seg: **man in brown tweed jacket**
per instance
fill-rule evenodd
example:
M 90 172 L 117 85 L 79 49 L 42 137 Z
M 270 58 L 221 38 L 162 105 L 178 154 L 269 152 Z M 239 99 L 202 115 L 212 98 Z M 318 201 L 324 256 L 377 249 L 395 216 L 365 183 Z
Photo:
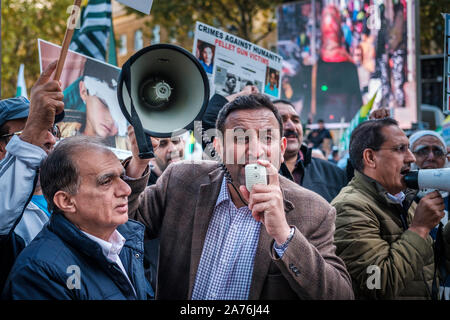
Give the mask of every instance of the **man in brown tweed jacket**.
M 267 97 L 258 93 L 240 97 L 227 104 L 220 112 L 217 121 L 218 137 L 214 143 L 232 179 L 233 185 L 227 180 L 217 162 L 209 161 L 192 162 L 182 161 L 169 166 L 155 185 L 145 188 L 148 177 L 148 160 L 138 159 L 135 141 L 133 157 L 125 163 L 126 173 L 125 181 L 133 188 L 129 199 L 129 217 L 143 223 L 147 227 L 146 236 L 150 238 L 160 237 L 160 255 L 156 299 L 354 299 L 350 278 L 342 260 L 336 256 L 333 242 L 335 211 L 323 198 L 278 175 L 278 171 L 286 145 L 286 139 L 282 135 L 282 123 L 279 113 Z M 245 187 L 244 164 L 257 163 L 265 167 L 268 174 L 268 185 L 254 185 L 250 193 Z M 244 132 L 245 136 L 239 136 L 238 132 Z

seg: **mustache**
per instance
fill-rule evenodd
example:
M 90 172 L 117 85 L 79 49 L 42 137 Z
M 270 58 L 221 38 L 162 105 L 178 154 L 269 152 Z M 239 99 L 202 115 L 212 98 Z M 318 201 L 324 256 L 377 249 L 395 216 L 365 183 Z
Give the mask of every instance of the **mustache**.
M 402 173 L 406 171 L 410 171 L 412 169 L 411 166 L 412 165 L 406 165 L 408 166 L 403 166 L 400 171 L 401 173 L 402 171 Z
M 171 154 L 166 157 L 166 161 L 175 160 L 182 160 L 182 157 L 180 153 L 175 153 L 177 154 Z
M 295 136 L 297 138 L 299 137 L 298 133 L 296 131 L 290 130 L 285 130 L 283 134 L 284 137 L 293 136 Z

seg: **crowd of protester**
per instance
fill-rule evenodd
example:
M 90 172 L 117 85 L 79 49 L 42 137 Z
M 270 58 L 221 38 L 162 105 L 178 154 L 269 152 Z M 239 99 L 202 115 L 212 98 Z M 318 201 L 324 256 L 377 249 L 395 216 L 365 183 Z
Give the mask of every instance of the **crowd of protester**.
M 229 96 L 213 95 L 202 120 L 204 130 L 215 128 L 217 136 L 210 142 L 219 158 L 205 154 L 202 161 L 184 161 L 184 142 L 179 136 L 166 139 L 152 138 L 155 159 L 141 159 L 132 126 L 128 131 L 133 154 L 122 162 L 98 138 L 75 136 L 59 141 L 57 124 L 64 116 L 63 94 L 59 83 L 50 77 L 55 68 L 54 62 L 41 75 L 32 89 L 30 100 L 13 98 L 0 101 L 0 287 L 2 299 L 66 299 L 70 300 L 137 299 L 215 300 L 280 299 L 449 299 L 450 229 L 448 223 L 449 196 L 434 190 L 413 190 L 406 187 L 404 176 L 412 169 L 426 170 L 448 167 L 449 155 L 444 139 L 434 131 L 418 131 L 408 138 L 395 120 L 380 112 L 353 129 L 345 171 L 338 167 L 339 151 L 332 147 L 328 156 L 312 156 L 331 135 L 322 122 L 305 137 L 301 120 L 290 100 L 271 100 L 252 86 L 247 86 L 240 92 Z M 244 165 L 257 163 L 267 171 L 267 185 L 257 184 L 247 191 Z

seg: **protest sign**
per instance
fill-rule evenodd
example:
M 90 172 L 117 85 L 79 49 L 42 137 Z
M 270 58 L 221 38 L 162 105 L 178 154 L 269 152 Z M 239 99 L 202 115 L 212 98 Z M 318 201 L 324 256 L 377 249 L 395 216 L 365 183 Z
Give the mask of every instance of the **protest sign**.
M 153 0 L 138 0 L 140 1 L 132 0 L 116 0 L 119 2 L 125 5 L 142 12 L 148 15 L 149 14 L 150 14 L 151 9 Z
M 248 85 L 254 85 L 258 88 L 259 92 L 267 94 L 272 99 L 280 98 L 280 92 L 282 60 L 281 56 L 245 40 L 223 31 L 200 22 L 196 23 L 193 52 L 207 73 L 209 79 L 211 95 L 218 93 L 224 96 L 228 96 L 238 92 Z
M 65 115 L 63 121 L 59 124 L 61 131 L 62 138 L 80 134 L 101 137 L 107 146 L 124 150 L 130 150 L 129 142 L 127 136 L 127 129 L 128 123 L 122 113 L 118 101 L 116 91 L 120 68 L 69 50 L 67 55 L 65 64 L 60 78 L 64 95 Z M 52 61 L 57 60 L 62 47 L 40 39 L 38 42 L 41 73 Z

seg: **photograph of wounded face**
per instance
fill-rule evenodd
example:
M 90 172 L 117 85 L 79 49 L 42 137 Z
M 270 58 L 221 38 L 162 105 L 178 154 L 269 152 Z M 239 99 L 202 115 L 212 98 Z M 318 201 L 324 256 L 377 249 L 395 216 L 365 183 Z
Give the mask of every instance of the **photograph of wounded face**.
M 100 63 L 92 59 L 86 59 L 83 73 L 77 80 L 64 90 L 67 106 L 74 110 L 79 119 L 66 119 L 71 121 L 64 121 L 68 124 L 62 126 L 63 135 L 74 135 L 79 134 L 104 138 L 106 143 L 113 147 L 118 147 L 116 137 L 126 137 L 127 133 L 127 122 L 120 109 L 117 98 L 116 90 L 119 71 L 116 69 Z M 73 104 L 74 100 L 78 102 Z M 80 114 L 79 111 L 85 111 Z
M 229 96 L 230 95 L 236 93 L 239 87 L 238 86 L 239 78 L 235 75 L 231 73 L 226 73 L 226 77 L 216 77 L 215 81 L 216 91 L 217 92 L 225 96 Z M 216 69 L 219 70 L 219 68 Z
M 91 61 L 88 60 L 85 65 L 85 71 L 79 82 L 79 94 L 86 107 L 86 120 L 80 132 L 85 135 L 105 137 L 118 135 L 120 122 L 115 120 L 114 113 L 118 111 L 120 112 L 115 91 L 116 83 L 115 76 L 116 72 L 110 70 L 106 73 L 93 65 Z M 123 127 L 121 132 L 126 131 L 126 126 Z
M 106 145 L 117 148 L 129 150 L 127 135 L 127 122 L 120 109 L 117 97 L 116 90 L 120 69 L 77 53 L 69 51 L 61 78 L 63 88 L 65 109 L 65 118 L 60 124 L 61 138 L 77 135 L 97 136 L 103 138 Z M 40 46 L 42 65 L 44 67 L 59 57 L 60 48 L 53 44 L 41 41 Z

